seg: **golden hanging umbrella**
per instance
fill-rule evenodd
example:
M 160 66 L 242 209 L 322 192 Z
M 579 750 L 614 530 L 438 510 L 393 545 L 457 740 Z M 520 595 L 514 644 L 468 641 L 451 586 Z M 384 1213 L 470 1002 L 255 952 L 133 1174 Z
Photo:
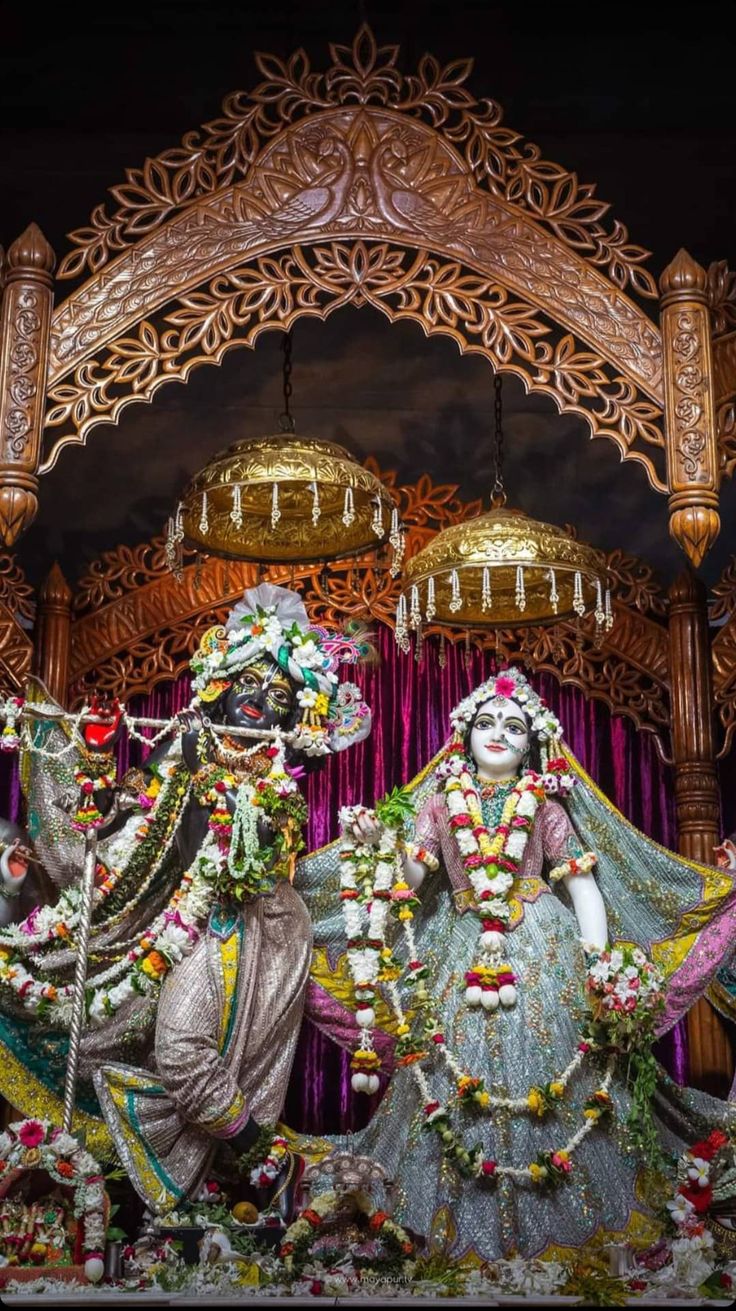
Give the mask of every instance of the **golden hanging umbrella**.
M 404 547 L 397 509 L 386 487 L 341 446 L 319 438 L 297 435 L 290 409 L 291 333 L 284 340 L 284 410 L 281 433 L 240 440 L 214 457 L 188 484 L 169 526 L 166 551 L 171 565 L 175 567 L 184 541 L 208 554 L 267 563 L 306 563 L 362 554 L 390 540 L 396 558 Z
M 433 621 L 456 627 L 512 627 L 545 623 L 593 612 L 597 628 L 610 629 L 613 619 L 603 556 L 559 527 L 534 520 L 519 510 L 507 508 L 501 472 L 502 442 L 500 375 L 495 375 L 496 407 L 495 484 L 490 511 L 445 529 L 406 562 L 396 616 L 396 639 L 407 650 L 410 629 L 420 632 L 423 624 Z

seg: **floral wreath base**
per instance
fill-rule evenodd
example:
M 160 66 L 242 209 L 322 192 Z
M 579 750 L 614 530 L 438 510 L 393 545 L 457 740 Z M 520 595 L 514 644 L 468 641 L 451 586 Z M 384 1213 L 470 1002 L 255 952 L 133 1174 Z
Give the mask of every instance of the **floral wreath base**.
M 45 1120 L 33 1118 L 11 1124 L 0 1136 L 0 1197 L 6 1197 L 15 1180 L 30 1170 L 44 1170 L 56 1184 L 72 1191 L 71 1213 L 80 1222 L 81 1242 L 76 1243 L 80 1261 L 70 1264 L 25 1264 L 24 1244 L 31 1248 L 30 1235 L 3 1235 L 6 1248 L 10 1239 L 17 1239 L 18 1252 L 24 1252 L 20 1259 L 0 1267 L 0 1283 L 43 1274 L 66 1280 L 73 1276 L 96 1284 L 104 1273 L 103 1257 L 109 1207 L 109 1202 L 100 1165 L 80 1144 L 77 1138 Z
M 311 1247 L 322 1229 L 337 1212 L 339 1202 L 346 1195 L 330 1191 L 318 1195 L 287 1230 L 281 1245 L 280 1254 L 289 1278 L 297 1278 L 302 1267 L 309 1261 Z M 358 1213 L 367 1219 L 369 1232 L 373 1238 L 383 1240 L 392 1254 L 402 1262 L 410 1259 L 415 1253 L 415 1247 L 407 1232 L 384 1211 L 377 1208 L 365 1193 L 354 1192 L 349 1195 Z

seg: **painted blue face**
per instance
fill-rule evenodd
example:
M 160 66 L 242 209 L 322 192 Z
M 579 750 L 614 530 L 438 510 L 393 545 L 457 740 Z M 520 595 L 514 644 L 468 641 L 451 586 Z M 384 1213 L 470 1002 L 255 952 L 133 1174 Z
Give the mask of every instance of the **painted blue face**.
M 226 696 L 224 706 L 226 722 L 232 726 L 264 730 L 289 727 L 296 702 L 296 690 L 292 681 L 271 658 L 266 657 L 250 665 L 240 673 Z

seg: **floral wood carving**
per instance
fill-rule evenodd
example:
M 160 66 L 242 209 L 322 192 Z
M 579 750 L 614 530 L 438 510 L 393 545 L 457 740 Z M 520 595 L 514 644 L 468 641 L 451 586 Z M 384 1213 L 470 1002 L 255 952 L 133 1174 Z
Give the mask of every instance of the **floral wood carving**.
M 713 344 L 714 389 L 720 465 L 722 476 L 732 476 L 736 468 L 736 273 L 730 270 L 726 261 L 717 261 L 708 267 L 708 297 L 711 313 Z
M 719 754 L 720 759 L 729 753 L 736 730 L 736 557 L 733 557 L 712 590 L 715 600 L 709 607 L 709 616 L 711 623 L 726 620 L 713 639 L 712 647 L 714 695 L 719 717 L 725 733 L 724 741 Z
M 443 68 L 431 55 L 422 56 L 416 74 L 406 75 L 398 69 L 399 47 L 392 45 L 378 47 L 370 28 L 363 24 L 350 47 L 330 45 L 331 66 L 323 73 L 313 71 L 301 48 L 286 61 L 265 53 L 254 56 L 263 80 L 252 93 L 235 92 L 225 99 L 221 117 L 184 136 L 181 145 L 145 162 L 144 168 L 127 170 L 125 183 L 110 189 L 116 205 L 108 211 L 103 204 L 94 209 L 89 225 L 70 234 L 74 247 L 61 264 L 60 277 L 71 278 L 101 269 L 115 254 L 139 240 L 200 199 L 247 176 L 265 144 L 295 121 L 341 106 L 378 106 L 430 126 L 452 144 L 475 181 L 488 192 L 534 218 L 557 238 L 605 272 L 614 285 L 656 299 L 656 285 L 643 265 L 649 253 L 630 241 L 626 228 L 618 221 L 603 225 L 610 205 L 597 199 L 593 185 L 579 183 L 575 174 L 542 158 L 539 148 L 502 124 L 502 110 L 493 100 L 478 101 L 465 85 L 472 70 L 472 60 L 457 59 Z
M 3 599 L 0 599 L 0 692 L 5 694 L 22 691 L 30 674 L 33 649 L 33 645 L 28 635 L 20 625 L 14 612 Z
M 72 697 L 77 703 L 92 685 L 126 698 L 184 673 L 203 627 L 222 621 L 233 602 L 261 576 L 282 584 L 299 584 L 313 619 L 334 624 L 356 616 L 393 625 L 399 584 L 375 554 L 357 560 L 335 562 L 328 568 L 275 566 L 261 573 L 256 565 L 213 558 L 199 561 L 190 553 L 179 584 L 166 569 L 162 538 L 149 544 L 108 552 L 82 579 L 75 602 L 76 617 L 72 631 Z M 470 640 L 498 652 L 499 659 L 525 660 L 579 686 L 588 695 L 605 701 L 614 713 L 626 714 L 645 730 L 661 734 L 668 723 L 668 658 L 666 629 L 642 612 L 656 608 L 656 589 L 649 572 L 632 557 L 617 552 L 611 560 L 611 578 L 616 598 L 614 628 L 602 644 L 589 624 L 562 624 L 549 628 L 471 633 Z M 435 486 L 426 475 L 413 485 L 397 486 L 395 474 L 382 474 L 373 460 L 367 464 L 393 490 L 407 530 L 409 552 L 418 550 L 442 527 L 479 513 L 480 503 L 461 502 L 453 485 Z M 431 627 L 426 632 L 454 642 L 465 640 L 463 633 Z
M 0 552 L 0 601 L 11 613 L 28 621 L 33 621 L 36 609 L 33 587 L 27 582 L 22 568 L 17 564 L 13 555 L 6 552 Z
M 593 434 L 614 440 L 622 457 L 642 462 L 652 487 L 665 492 L 662 409 L 600 355 L 579 344 L 571 332 L 560 335 L 549 318 L 490 279 L 470 271 L 455 260 L 441 260 L 425 249 L 410 252 L 387 243 L 358 241 L 351 245 L 339 241 L 306 249 L 301 246 L 218 275 L 207 286 L 179 298 L 159 325 L 144 319 L 132 335 L 115 340 L 105 355 L 80 364 L 72 375 L 50 388 L 47 429 L 61 429 L 42 468 L 47 472 L 66 444 L 84 442 L 94 425 L 104 421 L 116 422 L 126 405 L 151 398 L 166 382 L 185 381 L 194 367 L 221 362 L 226 352 L 237 346 L 252 346 L 262 330 L 275 327 L 286 329 L 302 314 L 324 319 L 346 304 L 374 306 L 392 321 L 411 318 L 428 333 L 449 335 L 464 352 L 484 354 L 497 367 L 520 375 L 528 389 L 551 395 L 560 410 L 586 417 Z
M 709 617 L 711 622 L 717 623 L 725 617 L 729 617 L 736 612 L 736 556 L 734 556 L 723 571 L 718 581 L 711 590 L 715 600 L 709 607 Z
M 654 570 L 637 557 L 617 548 L 606 556 L 608 576 L 611 581 L 612 589 L 622 607 L 635 607 L 641 614 L 649 614 L 665 619 L 667 611 L 666 590 Z

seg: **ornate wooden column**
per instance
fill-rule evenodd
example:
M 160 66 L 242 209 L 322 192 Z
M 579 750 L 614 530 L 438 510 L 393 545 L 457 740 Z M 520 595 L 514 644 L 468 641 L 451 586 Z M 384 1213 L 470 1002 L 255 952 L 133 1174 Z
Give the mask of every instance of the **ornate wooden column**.
M 46 389 L 48 348 L 53 296 L 54 253 L 37 225 L 32 223 L 8 250 L 6 279 L 0 318 L 0 538 L 6 546 L 12 545 L 34 518 L 37 510 L 38 472 Z
M 689 858 L 709 865 L 714 862 L 713 848 L 720 840 L 720 801 L 717 775 L 710 651 L 705 588 L 689 568 L 675 582 L 669 591 L 670 677 L 672 708 L 672 735 L 679 852 Z M 730 1080 L 733 1064 L 732 1045 L 720 1017 L 706 1001 L 701 999 L 688 1015 L 691 1080 L 702 1087 L 722 1093 Z
M 72 593 L 58 564 L 54 563 L 40 591 L 38 607 L 34 660 L 34 671 L 57 702 L 66 707 L 68 691 L 71 644 L 71 609 Z
M 719 470 L 714 395 L 710 315 L 707 272 L 682 248 L 661 276 L 661 321 L 665 390 L 665 434 L 669 490 L 670 532 L 696 568 L 719 535 Z

